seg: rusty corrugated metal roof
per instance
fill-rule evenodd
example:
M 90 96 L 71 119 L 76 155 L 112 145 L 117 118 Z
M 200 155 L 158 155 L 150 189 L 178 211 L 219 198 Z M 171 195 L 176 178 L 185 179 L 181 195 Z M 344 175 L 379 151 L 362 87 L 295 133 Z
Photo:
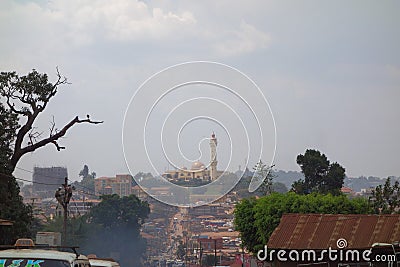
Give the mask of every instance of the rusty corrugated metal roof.
M 268 248 L 285 249 L 318 249 L 337 248 L 337 240 L 341 238 L 347 240 L 347 248 L 369 248 L 375 243 L 392 243 L 400 240 L 400 215 L 366 215 L 352 214 L 348 215 L 338 214 L 283 214 L 279 225 L 272 234 L 268 243 Z
M 2 219 L 0 219 L 0 226 L 11 226 L 13 225 L 13 221 Z

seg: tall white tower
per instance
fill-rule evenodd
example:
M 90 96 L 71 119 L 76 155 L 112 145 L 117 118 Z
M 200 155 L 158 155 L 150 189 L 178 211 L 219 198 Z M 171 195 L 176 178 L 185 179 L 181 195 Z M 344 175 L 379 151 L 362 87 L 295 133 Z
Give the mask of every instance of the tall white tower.
M 217 145 L 217 137 L 216 139 L 214 132 L 211 136 L 210 143 L 210 148 L 211 156 L 210 163 L 211 171 L 210 176 L 211 174 L 211 180 L 213 180 L 217 179 L 217 153 L 216 149 Z

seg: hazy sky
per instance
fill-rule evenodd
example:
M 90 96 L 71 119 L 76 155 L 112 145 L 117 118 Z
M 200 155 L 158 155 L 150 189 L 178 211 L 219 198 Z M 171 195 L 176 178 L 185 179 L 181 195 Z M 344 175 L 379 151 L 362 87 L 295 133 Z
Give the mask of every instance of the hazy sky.
M 40 118 L 39 126 L 47 130 L 53 114 L 59 127 L 78 115 L 106 121 L 101 125 L 76 125 L 61 142 L 67 149 L 58 153 L 52 145 L 24 157 L 18 166 L 30 170 L 35 166 L 68 166 L 70 179 L 77 179 L 79 171 L 86 164 L 101 177 L 128 172 L 122 149 L 122 127 L 125 112 L 131 98 L 142 83 L 153 74 L 169 66 L 189 61 L 212 61 L 230 65 L 248 75 L 259 87 L 270 104 L 276 124 L 277 148 L 274 163 L 277 169 L 299 170 L 295 157 L 309 148 L 316 148 L 345 167 L 348 176 L 372 175 L 383 177 L 391 175 L 400 176 L 399 154 L 400 148 L 400 51 L 400 1 L 190 1 L 80 0 L 28 1 L 0 0 L 0 69 L 25 74 L 33 68 L 46 73 L 54 80 L 56 65 L 72 84 L 63 86 Z M 207 163 L 208 146 L 203 139 L 216 130 L 218 138 L 218 160 L 225 166 L 229 160 L 229 138 L 223 128 L 208 121 L 195 120 L 181 138 L 183 153 L 193 160 L 198 157 L 198 142 L 205 158 L 199 158 Z M 133 174 L 140 170 L 154 172 L 149 167 L 146 155 L 130 146 L 134 166 L 130 166 Z M 246 140 L 233 144 L 235 153 L 229 168 L 234 171 L 246 161 Z M 209 99 L 207 114 L 229 118 L 232 111 L 213 105 Z M 219 91 L 203 87 L 192 92 L 202 92 L 199 97 L 230 99 Z M 198 95 L 189 91 L 171 96 L 175 106 Z M 152 159 L 160 170 L 168 166 L 165 157 L 155 152 Z M 144 114 L 135 114 L 139 120 L 130 122 L 130 130 L 136 128 L 142 134 L 144 125 L 139 125 Z M 240 132 L 242 126 L 237 122 L 226 122 L 232 134 Z M 167 145 L 176 140 L 178 132 L 168 131 L 164 137 Z M 196 110 L 192 116 L 199 116 L 204 106 L 200 103 L 182 111 Z M 31 173 L 16 171 L 18 177 L 31 179 Z M 263 134 L 266 144 L 272 139 L 271 131 Z M 257 132 L 257 128 L 251 125 L 246 127 L 247 132 Z M 183 160 L 175 159 L 177 165 L 190 165 Z M 231 105 L 238 114 L 246 111 Z M 142 104 L 152 106 L 143 97 Z M 272 154 L 269 147 L 266 154 Z

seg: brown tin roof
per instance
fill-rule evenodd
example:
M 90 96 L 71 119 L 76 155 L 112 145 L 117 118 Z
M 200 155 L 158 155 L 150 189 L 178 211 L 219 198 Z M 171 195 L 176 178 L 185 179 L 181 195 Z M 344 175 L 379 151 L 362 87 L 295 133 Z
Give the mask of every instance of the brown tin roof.
M 13 225 L 13 221 L 2 219 L 0 219 L 0 226 L 11 226 Z
M 400 215 L 366 215 L 352 214 L 348 215 L 338 214 L 284 214 L 281 219 L 279 224 L 272 234 L 268 242 L 268 248 L 285 249 L 318 249 L 337 248 L 337 241 L 344 238 L 347 242 L 346 248 L 355 249 L 369 248 L 375 243 L 393 243 L 400 240 Z

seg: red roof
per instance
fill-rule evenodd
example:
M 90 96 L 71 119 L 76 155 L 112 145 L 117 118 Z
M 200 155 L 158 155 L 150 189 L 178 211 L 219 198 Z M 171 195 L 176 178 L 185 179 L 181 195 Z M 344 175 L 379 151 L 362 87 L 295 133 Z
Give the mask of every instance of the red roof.
M 347 187 L 342 187 L 341 190 L 341 192 L 346 193 L 352 193 L 353 191 L 351 188 Z
M 400 215 L 364 215 L 322 214 L 284 214 L 281 219 L 279 226 L 273 232 L 268 242 L 268 247 L 278 249 L 326 249 L 330 247 L 337 248 L 337 243 L 338 239 L 344 239 L 348 242 L 346 248 L 355 248 L 360 249 L 365 248 L 369 248 L 375 243 L 392 243 L 396 241 L 400 241 Z

